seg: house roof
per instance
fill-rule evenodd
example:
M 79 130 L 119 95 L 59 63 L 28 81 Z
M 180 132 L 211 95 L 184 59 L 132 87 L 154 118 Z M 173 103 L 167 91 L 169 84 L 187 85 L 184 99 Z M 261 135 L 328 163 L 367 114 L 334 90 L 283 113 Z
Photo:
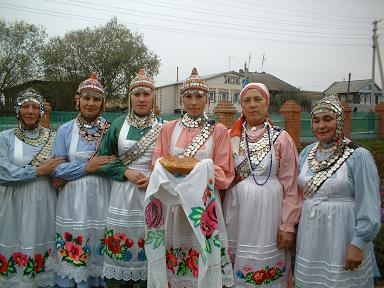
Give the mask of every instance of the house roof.
M 260 73 L 256 72 L 249 72 L 248 75 L 250 82 L 258 82 L 262 83 L 266 85 L 270 91 L 288 92 L 293 91 L 299 91 L 299 89 L 272 75 L 264 72 Z M 241 77 L 246 77 L 246 76 L 235 71 L 229 71 L 207 75 L 201 76 L 204 80 L 207 80 L 227 75 L 235 75 Z M 157 88 L 162 88 L 179 84 L 183 84 L 183 80 L 178 82 L 176 82 L 156 87 Z
M 270 91 L 288 92 L 295 91 L 300 91 L 297 88 L 280 79 L 273 75 L 264 72 L 260 73 L 256 72 L 250 72 L 249 71 L 248 76 L 250 82 L 258 82 L 262 83 L 266 85 Z
M 335 94 L 343 93 L 347 93 L 348 87 L 348 81 L 338 81 L 340 82 L 335 82 L 328 87 L 323 93 L 328 94 L 337 93 Z M 350 93 L 354 93 L 359 91 L 371 83 L 371 79 L 367 79 L 363 80 L 356 80 L 350 81 L 350 86 L 349 91 Z
M 206 75 L 201 75 L 199 76 L 205 80 L 207 80 L 223 76 L 228 75 L 235 75 L 240 77 L 241 75 L 241 74 L 235 71 L 229 71 L 225 72 L 218 73 Z M 161 88 L 162 88 L 179 84 L 183 84 L 184 83 L 184 79 L 183 81 L 173 82 L 173 83 L 157 86 L 156 89 Z

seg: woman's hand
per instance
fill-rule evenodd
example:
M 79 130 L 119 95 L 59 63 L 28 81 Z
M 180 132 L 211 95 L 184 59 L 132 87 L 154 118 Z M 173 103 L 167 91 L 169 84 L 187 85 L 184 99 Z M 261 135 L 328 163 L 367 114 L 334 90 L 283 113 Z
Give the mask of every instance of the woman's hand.
M 293 246 L 295 238 L 295 233 L 291 232 L 282 231 L 279 229 L 277 237 L 277 247 L 281 249 L 287 249 Z
M 60 189 L 68 182 L 60 178 L 53 178 L 51 181 L 51 182 L 54 187 L 54 188 L 59 189 Z
M 43 162 L 40 166 L 36 168 L 36 173 L 37 177 L 45 176 L 49 175 L 55 170 L 58 165 L 66 161 L 64 157 L 57 157 L 55 158 L 49 159 Z
M 138 187 L 144 189 L 148 186 L 149 181 L 149 177 L 146 176 L 142 173 L 136 170 L 132 169 L 126 169 L 124 173 L 125 178 L 126 178 L 133 183 Z
M 98 156 L 94 157 L 88 161 L 86 167 L 85 171 L 89 174 L 95 173 L 96 171 L 105 165 L 117 159 L 118 158 L 114 155 L 110 156 Z
M 351 244 L 350 244 L 347 249 L 346 258 L 345 269 L 348 270 L 354 270 L 362 263 L 364 255 L 362 250 L 359 248 Z

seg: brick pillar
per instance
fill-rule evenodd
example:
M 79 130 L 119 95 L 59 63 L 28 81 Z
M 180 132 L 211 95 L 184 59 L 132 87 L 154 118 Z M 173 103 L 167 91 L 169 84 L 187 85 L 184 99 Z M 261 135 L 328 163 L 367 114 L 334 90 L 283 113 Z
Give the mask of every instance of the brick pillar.
M 283 115 L 285 116 L 285 129 L 292 138 L 295 143 L 297 147 L 300 146 L 300 141 L 301 117 L 300 112 L 301 114 L 301 107 L 293 100 L 287 100 L 280 109 L 279 112 Z
M 232 126 L 235 121 L 234 116 L 236 115 L 237 111 L 231 101 L 220 101 L 216 106 L 213 111 L 216 116 L 218 122 L 219 122 L 226 126 L 229 130 Z
M 350 137 L 351 135 L 351 128 L 352 122 L 351 115 L 352 109 L 346 101 L 342 101 L 341 105 L 344 111 L 345 117 L 343 128 L 343 133 L 346 137 Z
M 52 109 L 49 103 L 44 99 L 44 108 L 45 112 L 43 118 L 41 122 L 41 126 L 48 128 L 50 128 L 50 114 Z
M 375 105 L 374 110 L 375 112 L 379 114 L 379 135 L 381 139 L 384 139 L 384 102 L 380 102 L 380 103 Z

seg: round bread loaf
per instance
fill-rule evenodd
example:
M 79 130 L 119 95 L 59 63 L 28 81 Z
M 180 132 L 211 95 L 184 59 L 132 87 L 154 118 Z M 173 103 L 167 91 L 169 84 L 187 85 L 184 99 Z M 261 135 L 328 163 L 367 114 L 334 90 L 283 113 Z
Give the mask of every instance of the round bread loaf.
M 160 164 L 171 173 L 183 174 L 187 174 L 191 172 L 196 164 L 199 162 L 196 158 L 192 157 L 184 156 L 172 155 L 174 156 L 166 156 L 159 160 Z

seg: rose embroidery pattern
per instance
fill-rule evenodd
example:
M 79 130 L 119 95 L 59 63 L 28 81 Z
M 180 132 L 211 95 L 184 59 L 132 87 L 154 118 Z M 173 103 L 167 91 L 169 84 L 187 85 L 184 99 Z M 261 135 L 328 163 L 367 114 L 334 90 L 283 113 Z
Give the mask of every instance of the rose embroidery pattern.
M 0 254 L 0 276 L 8 277 L 12 274 L 16 274 L 17 272 L 16 266 L 21 268 L 24 276 L 30 276 L 31 278 L 36 276 L 36 275 L 45 271 L 46 262 L 49 257 L 51 251 L 50 249 L 44 253 L 44 255 L 40 254 L 36 254 L 32 257 L 20 252 L 15 253 L 8 259 L 4 256 Z
M 170 248 L 170 249 L 166 251 L 166 267 L 172 274 L 176 274 L 180 276 L 186 276 L 191 273 L 196 279 L 198 276 L 198 269 L 199 253 L 197 250 L 193 249 Z
M 0 254 L 0 276 L 5 277 L 9 277 L 10 274 L 15 274 L 16 272 L 15 264 L 13 258 L 14 257 L 11 257 L 8 259 L 4 256 Z
M 103 250 L 104 254 L 119 261 L 127 262 L 132 260 L 133 256 L 130 248 L 134 245 L 134 241 L 128 238 L 125 233 L 118 233 L 114 234 L 112 229 L 106 231 L 104 240 L 100 240 L 103 242 L 104 246 Z M 141 242 L 139 239 L 139 247 Z M 144 242 L 140 245 L 144 246 Z
M 147 244 L 153 244 L 154 248 L 155 249 L 163 245 L 164 245 L 164 230 L 159 229 L 164 223 L 162 204 L 160 200 L 154 197 L 148 204 L 145 209 L 145 218 L 147 229 L 148 230 L 147 235 L 145 242 Z
M 193 223 L 194 227 L 200 226 L 200 229 L 205 238 L 206 246 L 205 250 L 209 253 L 213 252 L 212 251 L 212 246 L 211 241 L 213 245 L 220 248 L 221 244 L 217 233 L 214 237 L 212 237 L 214 233 L 218 229 L 218 225 L 216 211 L 216 204 L 213 192 L 214 190 L 213 184 L 213 180 L 210 178 L 206 189 L 203 194 L 202 200 L 205 207 L 198 206 L 196 207 L 192 207 L 191 212 L 188 217 Z
M 279 262 L 274 267 L 270 267 L 268 266 L 263 269 L 262 269 L 255 271 L 255 270 L 252 266 L 246 265 L 243 267 L 242 271 L 237 271 L 236 274 L 237 278 L 242 279 L 244 279 L 246 283 L 250 283 L 255 285 L 256 286 L 264 284 L 269 284 L 274 281 L 282 277 L 284 272 L 285 272 L 285 267 L 283 263 Z
M 89 239 L 84 243 L 84 237 L 81 235 L 74 237 L 70 232 L 64 232 L 64 238 L 58 233 L 56 233 L 56 249 L 59 255 L 63 258 L 60 259 L 77 267 L 81 267 L 86 266 L 88 258 L 90 253 L 90 249 L 88 245 Z

